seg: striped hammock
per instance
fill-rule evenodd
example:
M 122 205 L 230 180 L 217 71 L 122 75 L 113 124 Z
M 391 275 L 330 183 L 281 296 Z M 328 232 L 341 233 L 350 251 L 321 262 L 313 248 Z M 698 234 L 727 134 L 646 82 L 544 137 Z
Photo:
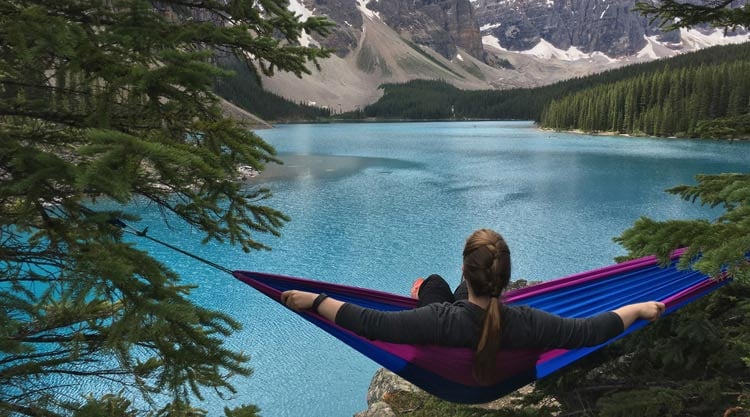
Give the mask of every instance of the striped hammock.
M 535 380 L 546 376 L 627 334 L 645 326 L 648 322 L 640 320 L 616 338 L 594 347 L 569 350 L 528 351 L 512 350 L 499 352 L 496 367 L 497 383 L 485 387 L 474 381 L 471 370 L 473 353 L 471 349 L 435 346 L 386 343 L 361 337 L 310 311 L 301 311 L 300 315 L 371 359 L 428 392 L 445 400 L 461 403 L 485 403 L 501 397 Z M 727 280 L 713 279 L 693 270 L 679 270 L 674 266 L 683 251 L 675 251 L 670 266 L 660 267 L 655 257 L 646 257 L 538 284 L 506 293 L 503 298 L 507 305 L 527 305 L 566 317 L 585 317 L 633 303 L 654 300 L 665 302 L 667 308 L 665 314 L 670 313 L 690 302 L 726 284 Z M 235 277 L 278 302 L 283 291 L 294 289 L 313 292 L 324 292 L 336 299 L 369 308 L 387 311 L 396 311 L 416 307 L 416 299 L 374 290 L 328 283 L 306 279 L 248 271 L 232 271 Z

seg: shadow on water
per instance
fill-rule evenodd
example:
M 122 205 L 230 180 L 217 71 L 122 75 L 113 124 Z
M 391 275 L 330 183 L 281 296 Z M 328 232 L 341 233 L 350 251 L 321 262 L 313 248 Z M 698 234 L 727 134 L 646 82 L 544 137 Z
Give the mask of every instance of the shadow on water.
M 307 154 L 289 154 L 277 155 L 284 164 L 271 163 L 257 176 L 248 180 L 249 185 L 271 181 L 279 181 L 299 179 L 337 179 L 353 175 L 369 168 L 379 168 L 378 173 L 389 174 L 398 169 L 422 169 L 422 164 L 399 159 L 372 157 Z

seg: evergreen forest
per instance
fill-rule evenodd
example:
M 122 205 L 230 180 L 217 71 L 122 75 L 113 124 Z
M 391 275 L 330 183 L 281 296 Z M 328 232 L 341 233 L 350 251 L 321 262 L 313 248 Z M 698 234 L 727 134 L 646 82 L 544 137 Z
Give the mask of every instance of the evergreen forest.
M 471 91 L 461 90 L 444 81 L 434 80 L 415 80 L 402 84 L 383 84 L 384 95 L 377 102 L 365 107 L 361 113 L 352 116 L 381 119 L 422 120 L 510 119 L 535 119 L 541 109 L 549 100 L 549 95 L 557 97 L 555 86 L 542 89 L 515 89 L 499 91 L 493 90 Z
M 568 130 L 577 129 L 589 132 L 602 131 L 640 135 L 691 137 L 717 137 L 736 138 L 750 135 L 750 60 L 737 60 L 732 62 L 674 68 L 667 67 L 614 83 L 602 84 L 551 102 L 544 110 L 540 118 L 541 125 L 550 128 Z
M 589 76 L 563 81 L 547 86 L 529 89 L 467 91 L 456 88 L 443 81 L 416 80 L 403 84 L 383 84 L 384 96 L 377 102 L 364 108 L 363 112 L 347 114 L 352 118 L 362 117 L 380 119 L 426 120 L 516 119 L 535 120 L 545 127 L 570 130 L 601 131 L 660 136 L 744 137 L 750 134 L 750 76 L 750 43 L 715 47 L 667 59 L 629 66 Z

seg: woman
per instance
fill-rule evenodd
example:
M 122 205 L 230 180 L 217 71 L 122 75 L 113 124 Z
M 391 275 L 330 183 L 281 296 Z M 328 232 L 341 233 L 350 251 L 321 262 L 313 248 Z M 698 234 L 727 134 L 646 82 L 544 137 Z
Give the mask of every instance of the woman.
M 463 282 L 452 295 L 448 285 L 439 275 L 432 275 L 423 282 L 418 291 L 419 303 L 416 309 L 394 312 L 384 312 L 361 307 L 330 298 L 326 295 L 294 290 L 283 292 L 281 298 L 283 303 L 294 310 L 314 309 L 324 317 L 347 329 L 367 338 L 395 343 L 424 344 L 471 348 L 475 350 L 473 373 L 478 382 L 491 383 L 498 349 L 540 349 L 563 348 L 569 349 L 597 345 L 618 335 L 638 319 L 655 320 L 664 312 L 665 304 L 655 301 L 633 304 L 587 318 L 564 318 L 526 306 L 507 306 L 501 303 L 500 296 L 510 281 L 511 270 L 510 251 L 501 235 L 489 229 L 476 230 L 467 240 L 463 253 Z

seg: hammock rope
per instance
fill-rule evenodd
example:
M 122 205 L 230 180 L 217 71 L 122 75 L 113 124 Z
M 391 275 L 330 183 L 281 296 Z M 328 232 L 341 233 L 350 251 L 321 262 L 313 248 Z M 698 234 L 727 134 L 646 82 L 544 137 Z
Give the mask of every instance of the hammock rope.
M 142 237 L 155 243 L 159 244 L 189 257 L 205 264 L 213 268 L 231 275 L 234 272 L 228 268 L 192 253 L 148 235 L 148 227 L 140 231 L 118 219 L 111 219 L 109 223 L 117 227 L 121 228 L 124 232 L 138 237 Z

